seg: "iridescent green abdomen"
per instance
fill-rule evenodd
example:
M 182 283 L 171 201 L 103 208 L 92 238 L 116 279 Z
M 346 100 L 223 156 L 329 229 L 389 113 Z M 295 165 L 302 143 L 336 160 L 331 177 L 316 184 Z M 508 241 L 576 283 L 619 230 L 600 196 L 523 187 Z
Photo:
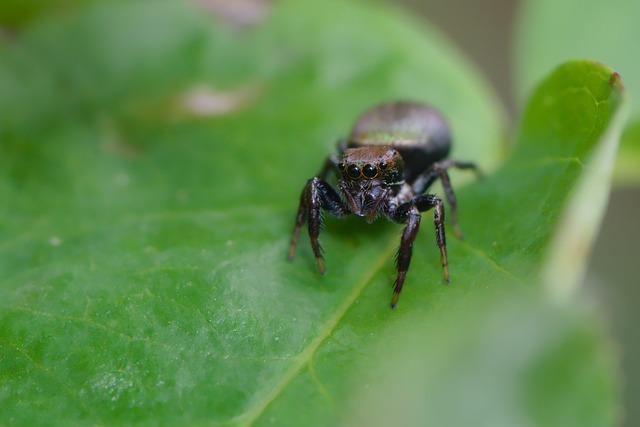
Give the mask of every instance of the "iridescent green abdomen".
M 397 101 L 378 105 L 364 113 L 356 122 L 349 137 L 347 147 L 352 148 L 367 146 L 388 146 L 399 151 L 405 164 L 405 179 L 410 183 L 432 164 L 447 157 L 451 147 L 451 135 L 449 127 L 443 116 L 435 109 L 427 105 L 409 101 Z

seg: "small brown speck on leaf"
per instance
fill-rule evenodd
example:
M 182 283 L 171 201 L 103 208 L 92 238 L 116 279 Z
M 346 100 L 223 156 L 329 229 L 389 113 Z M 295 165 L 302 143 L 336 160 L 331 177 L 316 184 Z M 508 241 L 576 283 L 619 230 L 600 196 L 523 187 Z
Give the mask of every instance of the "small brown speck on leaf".
M 8 42 L 12 42 L 16 40 L 18 36 L 18 35 L 17 31 L 13 28 L 7 26 L 1 25 L 0 26 L 0 41 Z

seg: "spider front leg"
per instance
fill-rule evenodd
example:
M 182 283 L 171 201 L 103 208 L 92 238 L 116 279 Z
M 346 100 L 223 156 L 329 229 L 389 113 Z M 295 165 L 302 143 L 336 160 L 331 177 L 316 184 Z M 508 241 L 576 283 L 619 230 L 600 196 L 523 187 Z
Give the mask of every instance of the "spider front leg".
M 437 244 L 440 251 L 445 282 L 449 283 L 450 279 L 449 275 L 446 248 L 446 238 L 444 228 L 444 208 L 442 200 L 436 196 L 427 194 L 414 197 L 412 200 L 397 207 L 391 214 L 391 218 L 398 222 L 407 222 L 403 231 L 397 257 L 397 268 L 398 274 L 394 286 L 394 293 L 391 304 L 391 308 L 395 308 L 404 284 L 406 274 L 412 257 L 413 243 L 418 233 L 421 219 L 421 212 L 427 211 L 434 207 L 434 222 L 436 233 Z
M 421 194 L 427 190 L 433 183 L 439 177 L 451 210 L 451 223 L 455 233 L 459 239 L 463 240 L 464 236 L 458 224 L 457 215 L 457 200 L 451 184 L 447 169 L 451 167 L 464 170 L 469 169 L 473 170 L 479 178 L 482 174 L 475 163 L 469 162 L 464 162 L 452 159 L 448 159 L 443 161 L 435 163 L 425 172 L 416 179 L 412 186 L 412 188 L 415 194 Z
M 322 257 L 322 250 L 318 239 L 320 231 L 322 227 L 322 214 L 321 210 L 326 210 L 333 215 L 338 217 L 343 216 L 349 213 L 349 209 L 343 202 L 336 190 L 325 181 L 316 176 L 308 181 L 303 190 L 301 195 L 299 208 L 290 244 L 288 259 L 291 260 L 294 258 L 300 230 L 305 221 L 308 223 L 308 230 L 311 244 L 320 273 L 324 275 L 326 271 Z

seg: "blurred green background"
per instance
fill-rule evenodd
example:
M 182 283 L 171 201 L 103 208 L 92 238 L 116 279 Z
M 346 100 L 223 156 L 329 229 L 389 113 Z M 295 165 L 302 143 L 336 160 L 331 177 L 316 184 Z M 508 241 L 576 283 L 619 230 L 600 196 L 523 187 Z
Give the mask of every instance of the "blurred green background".
M 624 425 L 630 427 L 640 425 L 640 359 L 640 335 L 637 330 L 640 323 L 640 288 L 639 283 L 640 271 L 640 228 L 637 223 L 640 218 L 640 188 L 630 185 L 617 185 L 612 192 L 601 230 L 592 254 L 586 279 L 591 298 L 601 303 L 620 347 L 622 356 L 625 416 Z M 519 48 L 514 33 L 516 23 L 522 12 L 520 2 L 512 0 L 486 0 L 482 2 L 471 0 L 452 0 L 445 2 L 434 0 L 399 0 L 395 2 L 419 13 L 422 17 L 438 27 L 469 55 L 493 84 L 507 107 L 513 122 L 524 106 L 516 100 L 512 66 L 515 54 Z M 638 80 L 638 76 L 622 74 L 622 78 Z M 590 59 L 601 60 L 616 69 L 616 64 L 607 62 L 602 58 L 594 57 Z M 610 7 L 615 7 L 619 2 L 612 2 Z M 576 47 L 576 52 L 582 52 L 582 47 Z M 615 33 L 618 28 L 606 29 Z M 634 106 L 640 101 L 631 99 Z

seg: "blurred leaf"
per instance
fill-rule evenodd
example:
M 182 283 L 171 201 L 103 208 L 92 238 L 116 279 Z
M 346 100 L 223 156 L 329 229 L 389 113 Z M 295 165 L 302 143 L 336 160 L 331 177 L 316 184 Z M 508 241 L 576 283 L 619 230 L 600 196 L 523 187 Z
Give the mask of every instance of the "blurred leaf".
M 587 58 L 605 63 L 617 71 L 623 78 L 632 104 L 630 123 L 623 135 L 616 166 L 616 183 L 640 185 L 640 81 L 637 77 L 640 73 L 640 56 L 633 54 L 636 47 L 636 41 L 640 39 L 640 28 L 637 24 L 637 19 L 640 14 L 640 2 L 633 0 L 614 0 L 610 1 L 596 0 L 572 0 L 559 2 L 550 0 L 523 1 L 519 19 L 517 39 L 515 45 L 516 88 L 521 100 L 530 92 L 535 84 L 554 67 L 567 60 L 577 58 Z
M 352 411 L 348 415 L 347 425 L 362 426 L 485 426 L 497 427 L 526 426 L 567 427 L 612 426 L 619 420 L 618 403 L 619 391 L 613 367 L 616 360 L 609 343 L 591 315 L 572 309 L 550 305 L 534 295 L 524 293 L 486 300 L 481 298 L 466 305 L 464 312 L 447 315 L 437 323 L 423 319 L 411 324 L 402 322 L 389 332 L 384 341 L 392 344 L 381 350 L 380 359 L 360 367 L 353 381 Z
M 67 17 L 40 21 L 0 51 L 0 277 L 0 424 L 21 425 L 64 424 L 285 424 L 333 425 L 348 411 L 349 377 L 357 365 L 375 358 L 390 330 L 413 320 L 439 323 L 474 299 L 515 289 L 537 275 L 570 193 L 589 171 L 592 151 L 609 126 L 618 105 L 619 87 L 610 69 L 589 62 L 572 63 L 558 71 L 536 99 L 523 123 L 519 149 L 496 174 L 459 190 L 460 221 L 468 240 L 449 240 L 452 286 L 442 286 L 437 250 L 430 234 L 427 214 L 398 310 L 388 309 L 399 226 L 384 222 L 368 225 L 354 217 L 341 222 L 328 218 L 323 240 L 328 271 L 324 278 L 317 274 L 309 246 L 302 244 L 294 264 L 284 261 L 300 189 L 362 110 L 386 98 L 411 98 L 432 102 L 449 117 L 456 137 L 454 157 L 478 161 L 488 172 L 503 156 L 501 111 L 492 94 L 438 35 L 420 30 L 410 19 L 384 8 L 337 2 L 281 1 L 261 27 L 241 33 L 182 3 L 139 2 L 123 5 L 97 5 Z
M 4 26 L 12 28 L 20 27 L 35 17 L 44 13 L 52 8 L 56 8 L 60 6 L 60 2 L 53 1 L 33 0 L 5 0 L 0 5 L 0 26 Z
M 0 27 L 6 26 L 12 29 L 19 29 L 27 25 L 32 21 L 49 14 L 62 13 L 67 13 L 81 6 L 86 5 L 90 2 L 96 2 L 99 0 L 3 0 L 0 4 Z

